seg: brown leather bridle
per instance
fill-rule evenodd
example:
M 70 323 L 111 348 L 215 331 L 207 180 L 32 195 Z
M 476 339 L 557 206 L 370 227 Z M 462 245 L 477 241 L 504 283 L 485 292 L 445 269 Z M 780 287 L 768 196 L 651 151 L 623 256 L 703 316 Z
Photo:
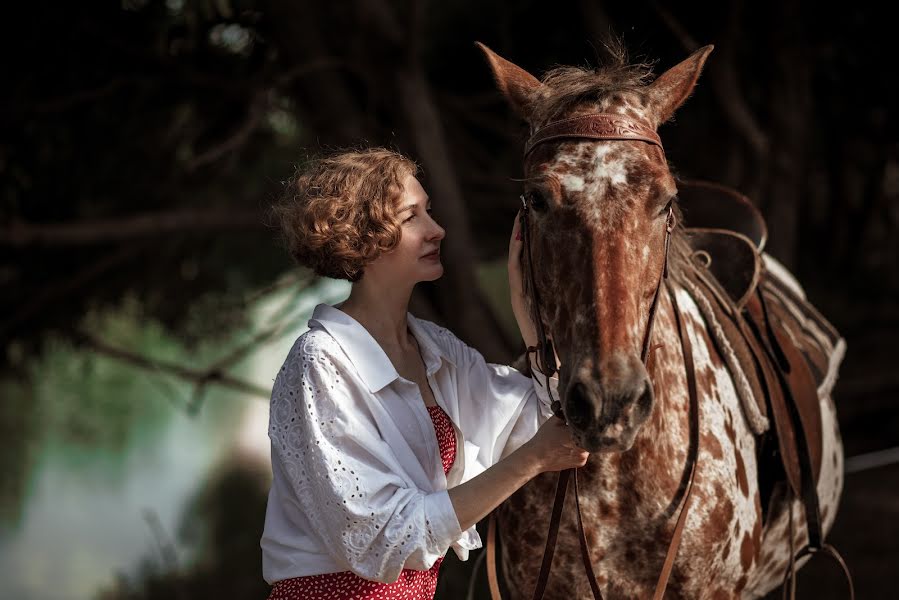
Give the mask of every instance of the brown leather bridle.
M 654 600 L 661 600 L 673 567 L 690 504 L 699 446 L 699 411 L 691 343 L 673 290 L 666 284 L 666 289 L 673 306 L 685 364 L 690 405 L 690 428 L 686 470 L 680 488 L 685 496 L 671 505 L 681 504 L 681 508 L 653 596 Z M 648 125 L 622 115 L 598 113 L 561 120 L 548 124 L 533 134 L 526 144 L 525 158 L 541 143 L 565 138 L 606 140 L 640 141 L 656 145 L 664 152 L 659 136 Z M 595 600 L 601 600 L 602 596 L 592 565 L 581 516 L 576 468 L 560 471 L 544 555 L 533 598 L 539 600 L 543 597 L 551 566 L 569 479 L 573 473 L 577 519 L 582 557 Z M 541 304 L 534 274 L 531 250 L 529 219 L 530 207 L 526 197 L 522 194 L 521 229 L 526 255 L 528 284 L 531 295 L 534 322 L 538 337 L 538 345 L 528 347 L 528 354 L 534 351 L 538 369 L 547 379 L 547 388 L 553 413 L 562 420 L 566 421 L 560 400 L 553 398 L 548 379 L 556 372 L 555 352 L 546 334 L 540 308 Z M 673 206 L 668 209 L 664 246 L 664 261 L 650 308 L 642 346 L 641 359 L 646 366 L 650 353 L 650 346 L 661 289 L 668 276 L 668 259 L 671 234 L 675 225 Z M 488 531 L 488 579 L 493 600 L 501 599 L 495 565 L 495 515 L 491 513 Z

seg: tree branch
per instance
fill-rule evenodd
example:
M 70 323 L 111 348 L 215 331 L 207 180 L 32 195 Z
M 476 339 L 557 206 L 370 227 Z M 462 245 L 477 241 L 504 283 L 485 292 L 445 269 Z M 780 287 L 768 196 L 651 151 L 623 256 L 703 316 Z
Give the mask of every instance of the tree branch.
M 246 117 L 231 135 L 206 150 L 189 161 L 186 166 L 188 173 L 200 167 L 214 162 L 223 156 L 242 147 L 257 129 L 271 103 L 267 100 L 268 90 L 264 90 L 257 93 L 248 108 Z
M 286 332 L 292 331 L 306 320 L 305 315 L 288 320 L 286 317 L 296 304 L 300 294 L 304 291 L 304 287 L 298 286 L 295 291 L 282 305 L 271 318 L 275 323 L 252 336 L 247 342 L 233 350 L 209 366 L 208 370 L 215 371 L 221 371 L 228 368 L 264 343 L 280 336 Z
M 170 538 L 166 533 L 158 514 L 155 510 L 145 508 L 142 512 L 145 520 L 153 533 L 156 542 L 164 565 L 168 574 L 179 575 L 181 570 L 178 562 L 176 549 Z M 170 577 L 171 584 L 175 588 L 178 600 L 186 600 L 190 597 L 186 589 L 183 579 L 179 576 Z
M 392 7 L 388 3 L 381 0 L 376 1 L 368 0 L 364 0 L 358 4 L 358 9 L 366 16 L 370 19 L 369 21 L 376 29 L 383 39 L 397 46 L 403 45 L 407 41 L 407 34 L 402 25 L 397 19 L 396 15 Z M 410 10 L 414 11 L 418 10 L 414 5 Z M 415 21 L 414 15 L 412 21 Z
M 449 324 L 468 342 L 478 347 L 489 360 L 496 361 L 509 354 L 514 342 L 507 338 L 491 308 L 476 284 L 477 279 L 473 267 L 477 258 L 473 250 L 476 244 L 472 237 L 462 191 L 452 162 L 440 116 L 422 72 L 418 68 L 402 69 L 397 76 L 399 101 L 416 151 L 429 175 L 429 183 L 441 201 L 437 206 L 439 220 L 453 235 L 447 237 L 442 247 L 447 256 L 445 274 L 437 284 L 442 292 L 437 301 L 442 314 L 451 320 Z
M 268 400 L 270 396 L 270 390 L 231 376 L 215 368 L 203 370 L 190 369 L 177 364 L 158 360 L 134 353 L 128 350 L 112 346 L 83 330 L 76 330 L 75 337 L 92 350 L 100 354 L 114 358 L 138 367 L 168 373 L 195 383 L 199 392 L 209 384 L 216 384 Z
M 78 271 L 67 279 L 44 288 L 40 293 L 33 296 L 15 312 L 0 322 L 0 340 L 4 339 L 7 335 L 21 324 L 27 321 L 37 314 L 44 312 L 50 305 L 70 297 L 83 287 L 107 271 L 126 262 L 139 253 L 142 248 L 140 244 L 132 244 L 105 255 L 99 260 Z
M 342 69 L 355 74 L 364 85 L 351 88 L 344 77 L 333 69 L 312 69 L 307 72 L 313 79 L 301 89 L 294 86 L 292 95 L 298 107 L 307 117 L 305 124 L 311 131 L 320 128 L 327 133 L 326 139 L 329 144 L 354 144 L 371 134 L 371 128 L 362 112 L 360 103 L 368 94 L 368 83 L 372 77 L 365 69 L 352 65 L 342 64 Z M 330 25 L 320 13 L 326 7 L 320 3 L 296 2 L 278 2 L 274 0 L 265 0 L 261 5 L 271 24 L 271 43 L 278 48 L 283 64 L 299 65 L 290 69 L 302 69 L 309 61 L 309 56 L 332 56 L 333 51 L 327 42 L 332 39 L 329 32 L 341 29 Z M 339 49 L 346 49 L 346 43 L 340 42 Z
M 295 82 L 296 80 L 314 73 L 330 69 L 339 69 L 352 73 L 360 79 L 364 81 L 365 75 L 357 68 L 343 59 L 334 57 L 322 57 L 314 59 L 302 64 L 292 67 L 276 78 L 275 87 L 281 87 L 289 85 Z
M 273 85 L 256 92 L 247 110 L 247 114 L 242 124 L 237 127 L 231 135 L 206 150 L 188 162 L 186 167 L 187 171 L 193 171 L 200 167 L 214 162 L 226 155 L 239 149 L 246 144 L 254 132 L 258 129 L 263 118 L 272 106 L 272 97 L 275 90 L 289 85 L 303 77 L 322 70 L 334 68 L 342 68 L 353 71 L 345 61 L 334 58 L 320 58 L 294 67 L 278 77 Z
M 751 110 L 743 98 L 731 59 L 730 46 L 726 42 L 722 46 L 721 58 L 709 62 L 709 73 L 713 85 L 713 89 L 725 115 L 729 118 L 735 130 L 743 136 L 758 157 L 765 156 L 769 146 L 769 139 L 753 115 Z M 692 52 L 698 49 L 699 45 L 672 13 L 663 7 L 657 2 L 652 3 L 664 23 L 687 51 Z M 736 35 L 735 26 L 737 19 L 737 9 L 732 7 L 727 34 L 722 39 L 727 40 Z
M 102 219 L 72 223 L 34 224 L 15 219 L 10 226 L 0 229 L 0 246 L 24 247 L 29 246 L 66 246 L 128 241 L 140 236 L 152 236 L 172 233 L 240 229 L 254 229 L 263 227 L 263 215 L 258 211 L 230 211 L 215 212 L 195 210 L 186 210 L 133 216 L 119 219 Z
M 63 111 L 79 104 L 96 100 L 112 94 L 129 84 L 148 83 L 152 81 L 152 77 L 144 76 L 128 76 L 112 80 L 98 87 L 83 90 L 34 104 L 33 112 L 41 114 Z

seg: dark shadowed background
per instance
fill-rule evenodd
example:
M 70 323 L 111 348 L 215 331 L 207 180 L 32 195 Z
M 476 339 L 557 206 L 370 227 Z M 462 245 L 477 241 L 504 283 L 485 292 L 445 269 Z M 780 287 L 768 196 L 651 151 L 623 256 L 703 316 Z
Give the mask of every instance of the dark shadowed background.
M 708 42 L 716 45 L 694 95 L 661 132 L 671 164 L 681 176 L 725 182 L 752 197 L 770 222 L 769 251 L 795 272 L 811 300 L 844 334 L 849 347 L 835 394 L 848 458 L 850 471 L 832 540 L 854 572 L 859 598 L 894 598 L 899 554 L 899 465 L 878 466 L 869 453 L 899 446 L 899 372 L 894 365 L 899 322 L 899 149 L 893 22 L 864 2 L 832 7 L 798 0 L 712 3 L 353 0 L 340 1 L 124 0 L 118 3 L 22 2 L 4 7 L 0 123 L 0 334 L 4 354 L 0 384 L 0 597 L 17 599 L 264 598 L 259 543 L 268 484 L 267 398 L 274 375 L 317 301 L 335 303 L 348 293 L 348 283 L 319 279 L 291 264 L 264 213 L 296 166 L 316 151 L 351 144 L 388 145 L 419 161 L 437 220 L 449 231 L 443 246 L 445 276 L 416 290 L 411 311 L 448 326 L 492 361 L 509 361 L 522 349 L 508 307 L 505 256 L 520 187 L 523 128 L 498 94 L 474 41 L 481 41 L 536 75 L 557 64 L 597 65 L 611 34 L 621 36 L 636 60 L 657 60 L 658 74 Z M 842 582 L 825 563 L 801 571 L 800 598 L 845 598 Z M 438 599 L 464 598 L 474 560 L 461 564 L 451 551 L 441 571 Z M 487 597 L 480 573 L 475 597 Z

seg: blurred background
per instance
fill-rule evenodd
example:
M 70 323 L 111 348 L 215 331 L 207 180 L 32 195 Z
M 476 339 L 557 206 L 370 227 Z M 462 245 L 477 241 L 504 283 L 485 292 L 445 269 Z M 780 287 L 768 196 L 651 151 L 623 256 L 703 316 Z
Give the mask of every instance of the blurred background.
M 522 350 L 508 305 L 505 265 L 509 234 L 517 207 L 524 130 L 496 91 L 476 39 L 537 75 L 556 64 L 597 65 L 612 34 L 623 38 L 634 60 L 654 60 L 659 74 L 705 43 L 716 45 L 694 95 L 661 132 L 671 164 L 681 176 L 725 182 L 752 197 L 770 222 L 769 251 L 794 271 L 812 301 L 844 334 L 849 348 L 835 392 L 848 460 L 845 492 L 831 541 L 844 553 L 861 598 L 893 598 L 899 561 L 899 465 L 889 464 L 899 443 L 899 372 L 894 365 L 899 327 L 899 145 L 893 23 L 864 1 L 832 6 L 796 0 L 716 3 L 564 1 L 266 0 L 123 0 L 116 2 L 19 2 L 4 6 L 0 111 L 0 398 L 0 598 L 47 599 L 265 598 L 259 543 L 269 482 L 268 397 L 275 374 L 317 302 L 337 303 L 349 293 L 349 283 L 317 278 L 292 265 L 265 213 L 299 163 L 315 152 L 352 144 L 390 145 L 419 161 L 437 220 L 447 228 L 442 280 L 417 287 L 411 311 L 449 327 L 491 360 L 508 362 Z M 846 598 L 842 581 L 824 560 L 801 571 L 800 598 Z M 438 599 L 464 598 L 475 559 L 462 564 L 451 551 L 441 571 Z M 475 598 L 487 597 L 482 571 L 475 576 Z

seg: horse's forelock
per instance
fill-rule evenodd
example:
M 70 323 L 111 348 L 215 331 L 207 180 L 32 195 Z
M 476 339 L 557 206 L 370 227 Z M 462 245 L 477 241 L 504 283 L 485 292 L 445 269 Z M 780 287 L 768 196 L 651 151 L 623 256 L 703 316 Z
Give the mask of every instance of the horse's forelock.
M 609 53 L 611 58 L 606 64 L 594 68 L 586 67 L 562 66 L 546 71 L 541 80 L 543 86 L 540 94 L 534 97 L 529 107 L 531 125 L 544 124 L 552 120 L 563 117 L 577 105 L 586 102 L 597 102 L 611 95 L 622 93 L 634 94 L 642 101 L 646 100 L 645 91 L 646 85 L 653 79 L 652 64 L 645 62 L 630 63 L 625 50 L 621 47 L 610 49 Z

